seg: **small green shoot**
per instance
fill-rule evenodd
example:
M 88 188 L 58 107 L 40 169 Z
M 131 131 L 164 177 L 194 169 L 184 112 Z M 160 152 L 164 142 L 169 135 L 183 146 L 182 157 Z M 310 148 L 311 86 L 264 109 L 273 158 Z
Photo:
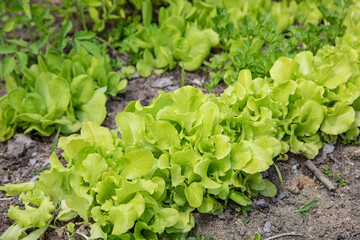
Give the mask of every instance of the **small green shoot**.
M 205 237 L 205 238 L 201 236 L 201 235 L 198 230 L 195 230 L 195 237 L 190 237 L 186 240 L 213 240 L 213 238 L 208 236 Z
M 248 216 L 248 212 L 252 211 L 251 210 L 251 206 L 249 205 L 247 206 L 242 206 L 238 208 L 236 208 L 236 211 L 243 214 L 244 217 L 241 217 L 241 220 L 244 226 L 245 225 L 247 224 L 249 220 Z
M 256 233 L 254 237 L 251 237 L 247 240 L 261 240 L 261 237 L 259 233 Z
M 274 166 L 276 170 L 279 177 L 279 179 L 282 185 L 283 188 L 284 186 L 282 175 L 279 168 L 278 167 L 274 162 Z
M 55 150 L 56 145 L 59 137 L 60 131 L 61 128 L 59 127 L 57 132 L 53 141 L 50 155 L 52 155 L 52 154 Z
M 314 200 L 306 204 L 302 207 L 300 209 L 300 205 L 298 201 L 297 204 L 297 210 L 293 211 L 296 213 L 300 213 L 299 212 L 303 214 L 304 216 L 305 222 L 309 221 L 308 220 L 308 217 L 306 212 L 310 210 L 312 206 L 314 206 L 318 201 L 319 200 Z
M 347 185 L 344 178 L 343 178 L 341 173 L 334 174 L 332 170 L 333 169 L 331 169 L 326 166 L 324 166 L 323 171 L 324 174 L 328 175 L 328 177 L 336 181 L 338 185 L 342 185 L 343 186 Z

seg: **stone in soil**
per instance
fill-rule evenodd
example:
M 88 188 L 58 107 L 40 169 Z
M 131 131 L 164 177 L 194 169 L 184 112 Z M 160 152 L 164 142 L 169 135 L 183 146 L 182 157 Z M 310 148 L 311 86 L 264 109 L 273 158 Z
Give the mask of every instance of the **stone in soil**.
M 25 155 L 27 149 L 28 149 L 35 146 L 35 141 L 28 137 L 23 134 L 16 134 L 13 138 L 8 141 L 7 148 L 7 153 L 9 157 L 13 158 L 17 158 Z
M 161 88 L 168 87 L 173 85 L 173 82 L 171 81 L 172 77 L 168 78 L 169 77 L 162 77 L 164 78 L 160 78 L 156 80 L 151 83 L 151 87 L 156 88 Z
M 272 223 L 268 221 L 265 223 L 265 224 L 263 229 L 264 233 L 271 233 L 271 229 Z

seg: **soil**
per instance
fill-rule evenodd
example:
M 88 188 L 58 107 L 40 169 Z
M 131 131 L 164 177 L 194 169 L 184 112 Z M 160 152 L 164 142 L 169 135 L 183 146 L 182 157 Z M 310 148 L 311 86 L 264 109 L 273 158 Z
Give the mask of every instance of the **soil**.
M 290 155 L 289 160 L 276 163 L 280 170 L 283 178 L 284 186 L 281 185 L 278 175 L 274 167 L 264 173 L 278 188 L 278 195 L 273 198 L 258 197 L 253 199 L 254 203 L 246 219 L 238 210 L 239 206 L 233 202 L 229 202 L 227 207 L 223 213 L 216 215 L 194 213 L 196 224 L 195 228 L 203 237 L 209 236 L 215 239 L 247 239 L 259 232 L 262 239 L 279 239 L 355 239 L 360 239 L 360 155 L 357 151 L 360 146 L 345 146 L 337 143 L 333 152 L 326 154 L 321 152 L 314 162 L 320 170 L 326 165 L 335 173 L 341 173 L 347 185 L 343 186 L 339 185 L 335 191 L 331 192 L 326 189 L 305 166 L 306 159 L 302 156 Z M 35 146 L 28 149 L 22 156 L 15 158 L 10 157 L 7 151 L 9 141 L 0 143 L 0 184 L 24 182 L 35 180 L 34 174 L 37 169 L 49 165 L 48 160 L 54 136 L 48 137 L 41 137 L 30 133 L 29 138 L 35 141 Z M 107 103 L 108 115 L 103 125 L 111 129 L 116 129 L 115 116 L 124 109 L 129 102 L 139 99 L 143 105 L 147 105 L 156 97 L 159 90 L 167 92 L 172 91 L 181 86 L 181 69 L 177 68 L 174 70 L 160 75 L 154 74 L 148 78 L 135 78 L 129 82 L 126 92 L 119 96 L 110 98 Z M 14 222 L 7 217 L 7 211 L 10 205 L 19 204 L 17 197 L 8 197 L 1 191 L 0 196 L 0 235 Z M 195 87 L 201 88 L 204 92 L 208 92 L 203 86 L 209 76 L 201 69 L 193 73 L 187 73 L 189 80 L 185 84 L 191 83 Z M 306 222 L 303 214 L 294 212 L 297 208 L 297 202 L 302 206 L 313 200 L 320 201 L 307 212 L 308 220 Z M 163 88 L 154 88 L 150 84 L 161 77 L 171 78 L 173 85 Z M 48 231 L 44 239 L 68 239 L 65 233 L 58 231 Z M 218 95 L 225 89 L 226 85 L 222 83 L 214 89 L 214 93 Z M 57 154 L 60 155 L 60 149 L 56 149 Z M 195 229 L 190 235 L 195 235 Z M 279 236 L 286 234 L 289 236 Z

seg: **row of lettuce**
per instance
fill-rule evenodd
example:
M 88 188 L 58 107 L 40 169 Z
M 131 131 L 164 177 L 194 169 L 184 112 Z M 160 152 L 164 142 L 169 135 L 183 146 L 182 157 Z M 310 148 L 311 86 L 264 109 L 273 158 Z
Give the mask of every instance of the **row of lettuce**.
M 139 100 L 130 103 L 123 112 L 117 115 L 116 121 L 121 137 L 119 139 L 117 131 L 108 129 L 92 122 L 84 123 L 80 133 L 61 138 L 58 145 L 64 151 L 62 157 L 68 162 L 65 168 L 54 153 L 50 159 L 51 169 L 42 173 L 34 183 L 9 184 L 0 188 L 10 195 L 19 195 L 25 206 L 25 210 L 11 205 L 8 214 L 17 222 L 3 234 L 0 239 L 37 239 L 48 228 L 59 221 L 67 222 L 69 231 L 75 233 L 73 220 L 79 215 L 90 230 L 89 234 L 78 232 L 88 239 L 160 239 L 166 236 L 174 240 L 186 235 L 194 226 L 193 210 L 203 213 L 220 213 L 223 208 L 222 202 L 230 199 L 243 206 L 251 204 L 251 198 L 260 194 L 270 197 L 275 196 L 277 191 L 275 185 L 262 177 L 261 173 L 271 167 L 274 158 L 285 159 L 288 152 L 303 154 L 309 158 L 314 158 L 324 143 L 333 142 L 340 136 L 345 139 L 356 139 L 359 133 L 360 89 L 359 56 L 360 52 L 360 24 L 350 18 L 346 35 L 336 40 L 336 46 L 324 46 L 314 55 L 308 51 L 297 54 L 294 58 L 280 57 L 270 69 L 270 77 L 254 78 L 249 70 L 240 70 L 236 83 L 228 87 L 220 97 L 203 93 L 198 89 L 187 86 L 170 93 L 160 92 L 158 97 L 148 106 L 142 106 Z
M 293 56 L 303 50 L 311 50 L 314 54 L 323 44 L 334 44 L 335 38 L 343 35 L 347 26 L 351 25 L 350 19 L 357 21 L 356 7 L 348 8 L 354 3 L 348 0 L 340 1 L 285 1 L 280 2 L 260 0 L 252 1 L 228 0 L 218 1 L 204 0 L 190 1 L 186 0 L 172 1 L 130 1 L 141 14 L 131 18 L 126 0 L 114 4 L 107 1 L 64 1 L 63 8 L 57 8 L 55 12 L 66 19 L 60 31 L 55 31 L 51 24 L 55 21 L 50 13 L 35 4 L 26 5 L 23 1 L 5 4 L 1 9 L 15 16 L 7 20 L 2 29 L 3 39 L 6 32 L 15 30 L 18 23 L 25 27 L 42 26 L 40 30 L 34 29 L 34 43 L 15 39 L 5 39 L 5 44 L 0 45 L 0 53 L 6 54 L 2 61 L 0 74 L 5 80 L 8 93 L 0 99 L 0 141 L 7 141 L 19 128 L 27 133 L 33 131 L 44 136 L 48 136 L 58 129 L 65 134 L 77 132 L 85 121 L 91 121 L 101 124 L 107 115 L 105 105 L 108 95 L 114 96 L 125 91 L 127 81 L 135 70 L 134 66 L 122 67 L 122 71 L 111 71 L 118 64 L 107 56 L 104 46 L 99 45 L 101 39 L 93 32 L 87 31 L 87 24 L 93 22 L 93 29 L 111 48 L 132 54 L 133 61 L 139 74 L 144 77 L 150 76 L 154 70 L 159 73 L 172 69 L 179 65 L 187 71 L 194 71 L 204 63 L 209 67 L 211 79 L 205 86 L 211 89 L 223 80 L 228 84 L 236 83 L 239 72 L 244 69 L 250 69 L 254 77 L 268 77 L 270 69 L 276 60 L 282 56 Z M 84 29 L 71 35 L 73 25 L 70 20 L 76 9 L 84 19 Z M 221 49 L 222 53 L 214 55 L 209 62 L 204 61 L 214 48 Z M 67 54 L 62 52 L 69 48 L 73 49 Z M 319 35 L 324 36 L 319 43 Z M 346 17 L 350 11 L 352 17 Z M 25 19 L 31 23 L 27 26 Z

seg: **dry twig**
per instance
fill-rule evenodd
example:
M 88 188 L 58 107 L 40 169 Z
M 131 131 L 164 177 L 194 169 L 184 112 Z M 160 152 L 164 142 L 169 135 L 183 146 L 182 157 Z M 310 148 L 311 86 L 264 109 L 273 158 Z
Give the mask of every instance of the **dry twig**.
M 265 239 L 266 240 L 271 240 L 282 237 L 287 236 L 297 236 L 304 237 L 303 235 L 297 234 L 292 232 L 290 233 L 286 233 L 270 237 Z
M 314 165 L 312 161 L 308 160 L 305 163 L 305 164 L 318 179 L 331 191 L 336 189 L 336 187 L 321 171 Z

